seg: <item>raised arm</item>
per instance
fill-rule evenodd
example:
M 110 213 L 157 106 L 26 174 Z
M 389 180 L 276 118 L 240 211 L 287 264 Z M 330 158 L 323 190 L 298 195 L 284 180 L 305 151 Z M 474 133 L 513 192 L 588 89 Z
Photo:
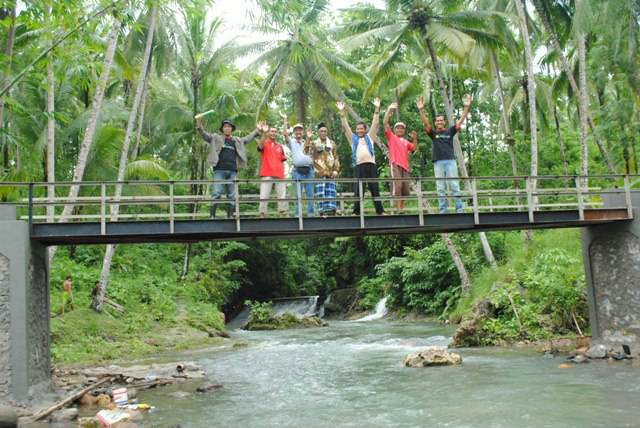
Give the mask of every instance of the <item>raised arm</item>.
M 391 115 L 398 107 L 397 103 L 392 103 L 388 108 L 385 113 L 383 120 L 383 126 L 385 131 L 390 130 L 389 121 Z
M 307 128 L 306 133 L 306 138 L 307 136 L 304 146 L 304 153 L 311 156 L 315 156 L 315 150 L 313 150 L 313 131 L 311 128 Z
M 472 99 L 471 95 L 467 94 L 463 97 L 463 105 L 464 107 L 463 112 L 460 118 L 456 123 L 455 125 L 457 130 L 460 130 L 462 125 L 466 119 L 468 115 L 470 108 L 472 100 Z
M 341 101 L 337 101 L 336 105 L 339 111 L 342 126 L 348 143 L 350 143 L 352 138 L 353 133 L 349 125 L 345 108 L 345 103 Z
M 418 97 L 416 100 L 416 105 L 418 109 L 421 121 L 422 121 L 424 128 L 424 129 L 427 134 L 431 134 L 432 132 L 432 126 L 429 121 L 425 114 L 424 109 L 424 101 L 422 97 Z
M 409 147 L 409 151 L 412 152 L 416 151 L 418 147 L 418 140 L 417 133 L 414 129 L 414 131 L 412 131 L 410 135 L 411 137 L 411 144 Z
M 262 133 L 262 138 L 258 141 L 257 145 L 258 151 L 262 151 L 265 142 L 268 138 L 268 134 L 269 126 L 265 123 L 267 122 L 260 122 L 259 125 L 260 129 Z
M 379 145 L 380 145 L 378 140 L 377 133 L 378 128 L 379 124 L 379 119 L 380 107 L 381 103 L 380 98 L 375 98 L 373 102 L 374 108 L 374 112 L 373 117 L 371 122 L 371 126 L 368 133 L 370 138 Z
M 206 131 L 204 129 L 202 118 L 203 117 L 196 117 L 195 119 L 196 125 L 196 129 L 199 134 L 205 141 L 210 143 L 213 139 L 214 138 L 214 134 L 209 133 Z
M 266 122 L 260 122 L 256 124 L 256 128 L 249 134 L 242 138 L 240 138 L 240 143 L 241 141 L 244 145 L 250 142 L 254 139 L 261 133 L 262 133 L 263 126 Z

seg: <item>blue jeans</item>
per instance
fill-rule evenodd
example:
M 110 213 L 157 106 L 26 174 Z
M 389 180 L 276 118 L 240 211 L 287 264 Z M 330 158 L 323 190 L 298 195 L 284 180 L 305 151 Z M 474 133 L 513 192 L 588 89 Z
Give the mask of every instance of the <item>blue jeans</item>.
M 237 171 L 227 170 L 213 170 L 213 178 L 214 182 L 211 186 L 211 194 L 213 199 L 220 199 L 224 195 L 232 201 L 227 203 L 227 217 L 231 217 L 235 207 L 235 186 L 233 182 L 236 179 Z M 215 217 L 216 208 L 219 203 L 214 202 L 211 207 L 211 216 Z
M 435 162 L 434 163 L 434 172 L 436 178 L 453 178 L 449 180 L 437 180 L 437 190 L 439 197 L 439 209 L 442 214 L 447 213 L 448 206 L 446 197 L 446 188 L 448 187 L 455 198 L 456 213 L 461 213 L 463 208 L 460 193 L 459 179 L 457 181 L 458 173 L 456 160 L 440 160 Z
M 314 206 L 313 202 L 314 194 L 314 185 L 311 181 L 306 183 L 300 183 L 300 187 L 306 195 L 307 201 L 307 214 L 312 217 L 314 213 Z M 312 167 L 309 167 L 309 172 L 303 175 L 300 170 L 294 167 L 292 174 L 292 178 L 295 180 L 309 180 L 314 178 L 314 172 Z M 298 187 L 297 183 L 294 183 L 295 189 L 296 199 L 294 202 L 294 212 L 295 216 L 299 216 L 298 205 Z

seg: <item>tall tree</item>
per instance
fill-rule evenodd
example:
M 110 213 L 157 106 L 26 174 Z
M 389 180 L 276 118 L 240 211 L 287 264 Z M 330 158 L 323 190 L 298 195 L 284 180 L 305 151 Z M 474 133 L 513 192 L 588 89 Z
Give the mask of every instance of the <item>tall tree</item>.
M 130 144 L 138 116 L 138 111 L 143 99 L 143 94 L 149 66 L 158 12 L 158 1 L 153 1 L 151 9 L 149 13 L 149 22 L 147 32 L 147 37 L 134 98 L 130 111 L 120 157 L 117 179 L 120 182 L 124 180 L 130 148 Z M 104 298 L 109 279 L 109 274 L 116 246 L 112 244 L 108 244 L 106 248 L 100 279 L 100 285 L 91 306 L 96 310 L 100 311 L 104 302 Z M 122 185 L 118 183 L 115 187 L 115 192 L 114 199 L 116 203 L 111 205 L 111 221 L 116 221 L 118 216 L 119 208 L 118 202 L 122 195 Z
M 116 49 L 121 24 L 120 20 L 114 17 L 107 40 L 107 47 L 104 58 L 100 79 L 96 87 L 89 116 L 77 160 L 73 176 L 73 182 L 81 182 L 83 179 L 89 153 L 93 144 L 98 122 L 98 117 L 101 110 L 105 94 L 105 90 L 108 83 Z M 75 184 L 70 187 L 68 198 L 69 203 L 65 205 L 59 220 L 61 223 L 67 222 L 74 209 L 74 204 L 80 192 L 80 186 Z M 53 259 L 56 251 L 54 247 L 50 252 L 50 259 Z
M 524 52 L 526 68 L 527 89 L 530 135 L 531 165 L 530 169 L 531 181 L 531 191 L 535 193 L 537 188 L 538 164 L 538 141 L 537 118 L 536 86 L 533 51 L 532 49 L 527 17 L 524 6 L 524 0 L 513 0 L 516 8 L 518 19 L 518 25 L 525 49 Z M 538 198 L 534 198 L 534 204 L 537 199 Z
M 561 45 L 557 33 L 553 27 L 549 7 L 550 2 L 544 2 L 541 0 L 531 0 L 547 34 L 550 42 L 559 60 L 560 65 L 568 80 L 571 88 L 578 100 L 580 115 L 585 117 L 580 119 L 580 126 L 583 127 L 587 122 L 595 137 L 595 141 L 608 169 L 610 174 L 615 174 L 615 167 L 604 144 L 604 141 L 599 134 L 595 125 L 589 108 L 585 103 L 588 95 L 581 92 L 587 88 L 580 88 L 576 80 L 572 69 Z M 587 146 L 586 135 L 586 131 L 581 128 L 581 140 L 583 145 Z M 580 43 L 580 35 L 578 35 L 578 46 Z M 580 152 L 585 155 L 584 148 Z

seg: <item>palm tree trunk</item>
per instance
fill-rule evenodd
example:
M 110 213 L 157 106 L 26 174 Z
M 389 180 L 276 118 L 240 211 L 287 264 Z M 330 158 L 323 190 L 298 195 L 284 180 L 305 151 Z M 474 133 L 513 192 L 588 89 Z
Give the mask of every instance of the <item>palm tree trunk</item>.
M 560 129 L 559 115 L 558 114 L 557 107 L 554 103 L 554 119 L 555 123 L 556 137 L 559 143 L 560 148 L 560 152 L 563 165 L 563 173 L 566 177 L 569 175 L 566 154 L 566 150 L 563 138 Z
M 297 119 L 298 123 L 304 124 L 306 116 L 306 96 L 304 88 L 301 84 L 296 90 L 296 101 Z
M 580 89 L 578 102 L 580 121 L 580 146 L 581 162 L 580 175 L 584 176 L 588 176 L 588 166 L 589 158 L 588 154 L 587 121 L 588 101 L 586 71 L 586 42 L 584 33 L 580 33 L 577 37 L 579 62 L 579 69 Z M 582 180 L 580 185 L 586 188 L 588 185 L 586 178 Z
M 148 75 L 149 71 L 147 69 L 147 78 L 145 78 L 145 81 L 141 103 L 139 109 L 139 113 L 137 121 L 138 126 L 137 127 L 135 144 L 130 156 L 132 161 L 136 160 L 140 153 L 140 142 L 142 134 L 142 130 L 144 123 L 144 117 L 146 105 L 147 97 L 148 83 Z
M 120 29 L 122 24 L 118 19 L 114 19 L 108 37 L 107 48 L 103 62 L 102 71 L 95 92 L 83 139 L 80 148 L 73 177 L 73 182 L 78 182 L 82 181 L 88 158 L 97 128 L 99 114 L 101 109 L 115 54 Z M 74 208 L 74 204 L 71 203 L 64 206 L 59 222 L 63 223 L 67 222 Z M 69 191 L 68 198 L 69 202 L 75 202 L 79 194 L 80 190 L 79 185 L 72 185 Z M 49 254 L 51 262 L 56 252 L 56 247 L 52 247 Z
M 145 48 L 139 77 L 133 102 L 129 116 L 119 162 L 119 166 L 117 178 L 119 182 L 124 180 L 129 151 L 130 144 L 138 114 L 138 109 L 142 101 L 142 97 L 144 90 L 155 30 L 158 5 L 155 1 L 152 7 Z M 99 289 L 91 306 L 96 310 L 101 311 L 107 286 L 109 279 L 110 269 L 115 249 L 115 245 L 109 244 L 106 249 L 101 273 Z M 116 222 L 119 211 L 119 205 L 113 204 L 111 207 L 111 221 Z M 117 184 L 115 188 L 115 194 L 114 198 L 116 202 L 121 198 L 122 192 L 122 184 Z
M 460 277 L 462 293 L 464 295 L 468 295 L 470 290 L 470 280 L 463 261 L 455 245 L 448 234 L 444 233 L 441 236 L 441 237 L 451 256 L 458 271 Z
M 559 58 L 561 67 L 567 77 L 572 90 L 578 99 L 582 98 L 580 89 L 567 59 L 560 45 L 559 40 L 548 18 L 541 0 L 532 0 L 535 8 L 548 35 L 552 46 Z M 615 174 L 615 168 L 604 145 L 604 141 L 599 134 L 597 129 L 593 121 L 588 105 L 584 113 L 589 127 L 594 135 L 594 138 L 597 145 L 610 174 Z
M 449 124 L 452 126 L 455 124 L 455 118 L 451 100 L 449 96 L 436 53 L 435 48 L 431 40 L 427 36 L 425 39 L 432 62 L 433 67 L 445 108 Z M 468 173 L 463 152 L 457 134 L 454 138 L 454 150 L 461 176 L 468 179 Z M 492 267 L 496 267 L 496 262 L 490 245 L 484 232 L 479 232 L 479 236 L 485 257 L 487 261 Z M 463 270 L 458 269 L 462 282 L 463 276 L 467 275 L 463 265 Z M 470 189 L 468 180 L 464 180 L 465 188 Z M 455 258 L 452 252 L 452 257 Z
M 15 38 L 16 24 L 15 26 L 16 16 L 15 4 L 9 11 L 8 14 L 11 18 L 11 23 L 7 33 L 5 48 L 4 53 L 7 63 L 5 68 L 0 76 L 0 82 L 4 88 L 5 82 L 11 71 L 11 68 Z M 4 97 L 0 96 L 0 134 L 3 157 L 3 167 L 5 172 L 9 170 L 10 165 L 9 156 L 9 147 L 6 141 L 5 133 L 4 110 L 5 106 Z
M 54 66 L 54 59 L 51 53 L 48 58 L 47 69 L 47 103 L 46 107 L 47 115 L 47 154 L 46 158 L 47 170 L 47 181 L 51 183 L 55 182 L 55 126 L 56 124 L 54 115 L 55 109 L 55 102 L 54 93 L 55 89 Z M 52 205 L 47 205 L 47 221 L 51 223 L 54 221 L 54 211 L 55 207 Z M 50 185 L 47 190 L 49 203 L 55 198 L 55 189 L 54 185 Z
M 529 34 L 526 15 L 524 9 L 523 0 L 514 0 L 519 20 L 519 26 L 525 49 L 525 57 L 527 73 L 527 92 L 529 103 L 529 115 L 531 148 L 531 167 L 530 174 L 532 178 L 531 182 L 532 190 L 535 193 L 537 186 L 536 178 L 538 174 L 538 155 L 537 132 L 536 85 L 533 60 L 533 54 Z M 534 204 L 537 199 L 534 196 Z

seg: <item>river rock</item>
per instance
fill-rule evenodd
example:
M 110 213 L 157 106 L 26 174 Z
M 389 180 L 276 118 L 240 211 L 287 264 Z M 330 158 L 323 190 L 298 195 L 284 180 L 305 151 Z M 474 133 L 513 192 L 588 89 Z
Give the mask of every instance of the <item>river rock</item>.
M 409 354 L 404 361 L 405 366 L 417 368 L 433 366 L 437 366 L 458 365 L 462 363 L 462 357 L 458 354 L 449 352 L 446 347 L 438 346 L 432 346 L 421 351 Z
M 98 428 L 100 423 L 97 417 L 82 417 L 78 419 L 78 426 L 81 428 Z
M 453 338 L 452 347 L 468 347 L 480 345 L 480 339 L 481 317 L 474 317 L 473 319 L 464 321 L 459 325 L 454 334 Z
M 195 390 L 198 392 L 203 393 L 221 389 L 223 388 L 223 385 L 219 384 L 215 384 L 209 383 L 211 384 L 206 384 L 202 385 Z
M 593 359 L 602 359 L 606 357 L 607 355 L 607 348 L 605 345 L 601 344 L 594 344 L 587 350 L 586 355 L 588 358 Z
M 78 417 L 79 413 L 77 408 L 65 408 L 67 409 L 62 409 L 55 412 L 51 416 L 50 420 L 55 423 L 70 422 L 76 420 Z
M 13 428 L 17 427 L 18 420 L 18 416 L 14 409 L 0 404 L 0 428 Z

